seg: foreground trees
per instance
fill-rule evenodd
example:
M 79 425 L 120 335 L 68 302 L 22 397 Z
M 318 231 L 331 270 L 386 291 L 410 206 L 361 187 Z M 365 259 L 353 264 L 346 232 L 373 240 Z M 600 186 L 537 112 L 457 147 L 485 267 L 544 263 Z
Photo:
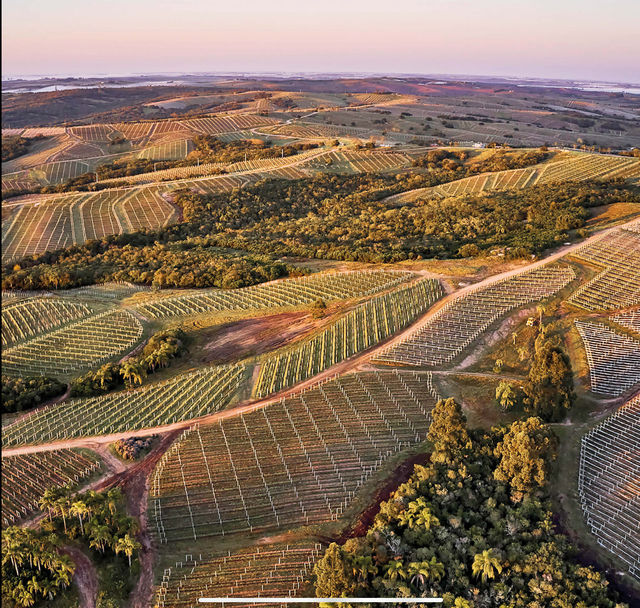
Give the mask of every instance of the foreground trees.
M 125 514 L 124 500 L 120 490 L 114 489 L 101 493 L 90 491 L 73 497 L 66 487 L 44 492 L 40 505 L 48 517 L 37 529 L 14 527 L 5 528 L 2 534 L 2 604 L 11 607 L 29 607 L 41 602 L 49 601 L 70 585 L 75 571 L 75 566 L 70 558 L 61 552 L 64 545 L 78 542 L 103 554 L 115 556 L 121 553 L 126 556 L 130 569 L 133 564 L 133 558 L 141 546 L 136 537 L 138 530 L 137 522 Z
M 591 568 L 575 563 L 575 551 L 564 536 L 555 533 L 546 492 L 549 464 L 554 455 L 554 443 L 550 431 L 536 418 L 515 422 L 509 427 L 484 431 L 467 429 L 461 410 L 453 400 L 440 401 L 434 412 L 429 437 L 434 446 L 429 466 L 416 466 L 412 478 L 398 489 L 380 510 L 365 536 L 348 540 L 342 547 L 333 543 L 315 568 L 316 596 L 444 597 L 444 607 L 467 608 L 485 606 L 517 608 L 544 606 L 595 608 L 622 608 L 603 575 Z

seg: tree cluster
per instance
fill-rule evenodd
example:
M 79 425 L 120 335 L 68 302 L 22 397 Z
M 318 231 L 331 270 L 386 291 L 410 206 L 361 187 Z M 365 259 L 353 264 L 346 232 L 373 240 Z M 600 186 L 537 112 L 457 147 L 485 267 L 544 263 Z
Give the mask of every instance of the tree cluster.
M 162 288 L 182 287 L 195 288 L 211 287 L 228 288 L 242 287 L 286 276 L 293 269 L 269 256 L 246 255 L 213 247 L 210 240 L 196 237 L 180 240 L 181 232 L 188 233 L 186 226 L 176 226 L 176 231 L 164 230 L 154 232 L 107 236 L 99 241 L 88 241 L 83 245 L 78 245 L 24 259 L 5 268 L 3 279 L 3 289 L 64 289 L 111 281 L 127 281 Z
M 53 378 L 41 376 L 31 377 L 15 377 L 6 375 L 2 375 L 2 413 L 17 412 L 31 409 L 53 398 L 63 394 L 66 389 L 66 385 Z
M 73 562 L 66 556 L 60 554 L 60 548 L 70 541 L 80 542 L 95 552 L 98 557 L 116 557 L 121 554 L 126 557 L 130 568 L 134 567 L 133 558 L 141 546 L 137 539 L 139 528 L 137 521 L 126 515 L 123 495 L 118 488 L 100 493 L 91 491 L 73 496 L 68 488 L 47 489 L 40 500 L 41 507 L 48 517 L 37 529 L 13 527 L 2 530 L 2 594 L 3 604 L 12 607 L 29 607 L 42 600 L 49 601 L 70 584 L 75 568 Z
M 6 137 L 2 138 L 2 162 L 8 161 L 23 155 L 27 154 L 34 141 L 44 139 L 44 136 L 38 136 L 31 138 L 26 138 L 18 136 L 11 137 Z
M 428 437 L 434 447 L 428 466 L 416 466 L 413 476 L 385 502 L 365 535 L 347 540 L 343 545 L 331 544 L 314 570 L 316 596 L 321 597 L 444 597 L 444 607 L 505 606 L 513 607 L 544 606 L 598 608 L 622 608 L 603 575 L 592 568 L 577 563 L 575 550 L 562 535 L 555 533 L 546 492 L 549 466 L 555 455 L 555 443 L 551 432 L 536 418 L 515 422 L 509 427 L 484 431 L 468 429 L 460 407 L 451 399 L 437 403 Z
M 163 330 L 153 335 L 149 340 L 139 355 L 130 356 L 120 363 L 108 363 L 79 377 L 72 380 L 70 393 L 71 397 L 87 397 L 103 394 L 125 385 L 132 386 L 142 383 L 145 377 L 159 369 L 168 367 L 174 359 L 181 356 L 186 350 L 186 335 L 180 328 Z

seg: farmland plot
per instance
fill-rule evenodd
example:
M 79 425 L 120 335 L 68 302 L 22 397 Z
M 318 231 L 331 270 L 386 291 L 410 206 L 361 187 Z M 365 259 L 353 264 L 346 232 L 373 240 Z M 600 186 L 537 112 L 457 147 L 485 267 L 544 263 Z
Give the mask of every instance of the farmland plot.
M 640 303 L 640 233 L 631 230 L 619 229 L 605 235 L 600 239 L 581 248 L 572 254 L 572 257 L 594 264 L 602 268 L 601 272 L 575 292 L 568 301 L 575 306 L 589 311 L 606 310 L 629 307 Z
M 149 513 L 159 542 L 164 543 L 259 530 L 265 531 L 319 523 L 337 519 L 363 484 L 395 453 L 424 440 L 430 423 L 430 412 L 437 399 L 429 373 L 399 372 L 364 372 L 343 376 L 255 411 L 197 427 L 185 433 L 163 456 L 151 478 Z
M 16 346 L 4 349 L 2 356 L 3 372 L 8 374 L 47 375 L 55 375 L 71 373 L 95 366 L 128 349 L 141 337 L 143 329 L 137 318 L 124 309 L 102 313 L 79 321 L 38 337 L 33 338 Z
M 72 438 L 96 436 L 121 432 L 140 430 L 192 419 L 220 410 L 229 404 L 245 376 L 245 367 L 234 365 L 202 368 L 197 371 L 179 376 L 170 380 L 134 390 L 123 391 L 99 397 L 66 401 L 33 413 L 27 417 L 3 429 L 3 446 L 43 443 Z
M 155 607 L 190 608 L 198 605 L 198 599 L 204 595 L 208 597 L 294 597 L 299 594 L 301 584 L 311 572 L 314 563 L 320 556 L 323 545 L 309 540 L 270 544 L 250 547 L 221 556 L 210 557 L 188 556 L 184 560 L 165 570 L 162 582 L 156 592 Z M 235 603 L 237 607 L 249 608 L 252 604 Z
M 378 362 L 396 364 L 423 366 L 434 366 L 450 362 L 458 355 L 495 321 L 517 307 L 541 299 L 557 292 L 573 280 L 576 276 L 570 266 L 540 268 L 505 279 L 462 295 L 453 300 L 440 310 L 410 336 L 385 350 L 374 359 Z
M 39 501 L 46 490 L 70 485 L 75 486 L 80 483 L 101 467 L 101 460 L 93 452 L 67 449 L 23 455 L 2 457 L 2 527 L 14 525 L 23 519 L 32 515 L 39 510 Z
M 7 347 L 26 340 L 36 335 L 46 332 L 71 321 L 86 317 L 93 313 L 92 309 L 84 303 L 72 302 L 57 298 L 31 298 L 26 300 L 11 302 L 2 307 L 2 347 Z
M 582 438 L 581 444 L 578 486 L 581 505 L 588 526 L 600 545 L 626 563 L 629 573 L 640 582 L 640 532 L 637 525 L 640 520 L 640 464 L 637 459 L 640 452 L 640 397 L 636 396 Z
M 151 318 L 162 318 L 225 311 L 249 309 L 255 310 L 309 304 L 321 298 L 325 302 L 365 296 L 392 287 L 411 278 L 413 274 L 409 272 L 391 271 L 380 270 L 317 274 L 301 278 L 289 279 L 232 290 L 204 290 L 184 295 L 160 299 L 138 305 L 137 309 L 145 316 Z
M 385 339 L 408 325 L 429 308 L 443 293 L 440 283 L 432 279 L 427 279 L 410 286 L 374 298 L 355 308 L 317 336 L 292 347 L 268 356 L 262 360 L 254 392 L 255 397 L 261 398 L 281 390 L 313 376 L 359 352 L 363 351 Z

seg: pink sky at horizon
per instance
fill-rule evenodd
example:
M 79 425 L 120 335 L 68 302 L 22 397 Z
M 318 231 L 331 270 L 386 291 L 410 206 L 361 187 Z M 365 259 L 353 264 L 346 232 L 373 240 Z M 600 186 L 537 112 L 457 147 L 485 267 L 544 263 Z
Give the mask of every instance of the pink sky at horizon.
M 35 74 L 70 74 L 231 71 L 262 72 L 348 72 L 477 74 L 640 82 L 640 38 L 636 31 L 640 22 L 639 0 L 552 0 L 401 0 L 391 3 L 357 0 L 327 0 L 321 3 L 281 0 L 271 3 L 248 0 L 221 3 L 196 0 L 86 0 L 82 4 L 71 0 L 3 0 L 2 67 L 4 76 Z

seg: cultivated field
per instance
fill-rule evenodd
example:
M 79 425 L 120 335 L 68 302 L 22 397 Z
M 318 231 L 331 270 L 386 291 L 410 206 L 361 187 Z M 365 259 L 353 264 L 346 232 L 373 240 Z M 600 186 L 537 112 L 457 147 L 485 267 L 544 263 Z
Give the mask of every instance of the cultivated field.
M 232 290 L 204 290 L 186 295 L 167 297 L 137 305 L 136 308 L 145 316 L 154 319 L 222 311 L 274 308 L 310 304 L 320 299 L 326 302 L 351 298 L 367 296 L 381 290 L 388 289 L 413 277 L 413 273 L 405 272 L 379 270 L 358 272 L 317 274 L 297 279 L 289 279 Z
M 426 311 L 443 293 L 440 283 L 432 279 L 425 279 L 415 284 L 371 299 L 352 310 L 319 334 L 300 344 L 268 356 L 261 361 L 259 375 L 254 390 L 254 396 L 258 398 L 266 396 L 313 376 L 359 352 L 371 347 L 413 322 L 418 316 Z
M 140 339 L 144 328 L 136 317 L 124 310 L 115 310 L 98 314 L 73 323 L 40 336 L 32 338 L 17 345 L 3 350 L 2 359 L 3 373 L 18 375 L 47 375 L 68 374 L 95 366 L 128 349 Z
M 566 266 L 550 266 L 523 273 L 462 295 L 447 304 L 411 335 L 399 343 L 395 344 L 376 356 L 375 361 L 383 363 L 424 366 L 435 366 L 450 362 L 466 348 L 495 321 L 514 309 L 525 304 L 542 299 L 559 291 L 575 278 L 573 270 Z
M 361 485 L 394 453 L 424 439 L 429 422 L 429 412 L 436 400 L 429 373 L 397 372 L 368 372 L 344 376 L 256 411 L 224 420 L 212 425 L 202 425 L 184 434 L 161 459 L 152 478 L 150 511 L 158 540 L 163 543 L 258 530 L 272 530 L 334 519 L 341 514 Z
M 640 520 L 640 464 L 636 456 L 640 453 L 640 397 L 636 396 L 582 438 L 578 485 L 581 504 L 588 526 L 600 545 L 626 563 L 631 575 L 640 581 L 640 539 L 637 525 Z
M 76 450 L 65 449 L 26 455 L 2 457 L 2 527 L 13 525 L 19 521 L 32 515 L 39 510 L 38 502 L 47 489 L 60 488 L 67 485 L 76 486 L 101 467 L 101 461 L 98 456 L 87 450 Z

